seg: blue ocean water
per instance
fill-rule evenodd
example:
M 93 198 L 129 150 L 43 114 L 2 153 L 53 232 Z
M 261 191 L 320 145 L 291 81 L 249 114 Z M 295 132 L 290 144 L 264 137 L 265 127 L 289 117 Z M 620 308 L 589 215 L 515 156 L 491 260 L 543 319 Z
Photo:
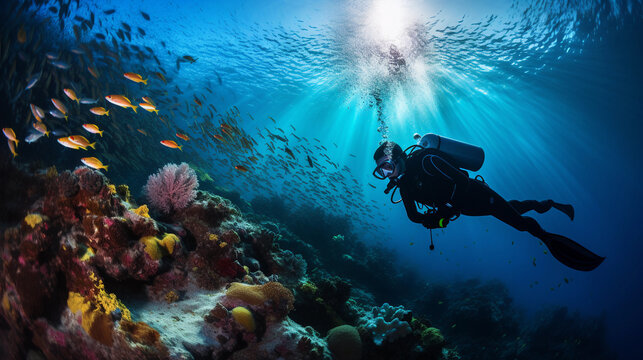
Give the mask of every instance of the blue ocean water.
M 401 262 L 416 268 L 430 283 L 472 278 L 499 279 L 506 283 L 516 304 L 532 314 L 549 305 L 562 305 L 586 315 L 605 315 L 610 346 L 625 359 L 643 357 L 638 341 L 643 313 L 640 305 L 643 271 L 639 205 L 643 198 L 639 177 L 643 174 L 641 136 L 643 132 L 643 6 L 640 1 L 494 1 L 483 4 L 470 0 L 446 1 L 279 1 L 209 2 L 205 1 L 119 1 L 83 2 L 75 12 L 84 17 L 96 10 L 96 32 L 115 32 L 124 23 L 144 29 L 145 36 L 134 35 L 129 44 L 150 47 L 172 82 L 159 90 L 181 105 L 197 96 L 220 110 L 235 107 L 242 116 L 238 124 L 264 153 L 268 143 L 280 143 L 259 129 L 276 126 L 309 141 L 308 154 L 329 167 L 306 178 L 294 177 L 295 172 L 267 160 L 242 173 L 232 167 L 240 161 L 232 152 L 215 148 L 191 148 L 203 161 L 199 165 L 220 184 L 239 191 L 248 201 L 257 195 L 286 197 L 293 206 L 309 204 L 323 206 L 354 221 L 363 242 L 388 246 Z M 409 221 L 401 204 L 391 205 L 384 183 L 372 177 L 374 151 L 383 137 L 409 147 L 413 133 L 433 132 L 483 147 L 487 158 L 479 174 L 505 199 L 551 199 L 576 206 L 574 222 L 556 211 L 533 215 L 546 230 L 570 237 L 607 259 L 596 271 L 584 273 L 568 269 L 552 258 L 538 240 L 491 217 L 462 217 L 432 235 L 437 249 L 428 250 L 429 231 Z M 132 164 L 125 151 L 141 154 L 140 166 L 145 168 L 145 152 L 160 162 L 161 151 L 138 147 L 111 150 L 118 177 L 141 183 L 151 171 L 126 171 L 123 164 Z M 200 136 L 192 112 L 177 110 L 169 120 L 193 138 Z M 405 57 L 406 67 L 399 73 L 391 73 L 386 54 L 394 44 Z M 73 40 L 73 30 L 69 24 L 50 36 L 52 49 L 66 47 L 59 39 Z M 158 66 L 148 59 L 137 64 L 134 58 L 130 65 L 142 74 Z M 69 152 L 42 156 L 60 163 Z M 194 63 L 176 60 L 183 54 L 197 59 Z M 189 155 L 172 155 L 173 160 L 190 160 Z M 135 127 L 149 128 L 162 125 L 139 123 Z M 139 11 L 147 12 L 152 20 L 143 19 Z M 117 9 L 112 15 L 101 13 L 107 9 Z

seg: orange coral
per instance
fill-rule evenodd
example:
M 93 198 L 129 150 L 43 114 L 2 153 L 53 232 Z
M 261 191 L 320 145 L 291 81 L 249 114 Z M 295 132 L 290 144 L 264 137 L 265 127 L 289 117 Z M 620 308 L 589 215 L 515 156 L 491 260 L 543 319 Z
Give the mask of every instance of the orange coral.
M 263 304 L 265 301 L 270 300 L 275 304 L 280 304 L 285 301 L 287 310 L 289 311 L 293 309 L 294 297 L 291 291 L 286 288 L 279 282 L 271 282 L 261 285 L 251 285 L 235 282 L 233 282 L 226 292 L 226 296 L 239 299 L 251 305 L 255 305 L 257 306 Z
M 120 329 L 127 334 L 128 338 L 135 342 L 150 346 L 156 344 L 160 339 L 160 335 L 158 331 L 154 329 L 144 322 L 134 322 L 127 320 L 120 320 Z

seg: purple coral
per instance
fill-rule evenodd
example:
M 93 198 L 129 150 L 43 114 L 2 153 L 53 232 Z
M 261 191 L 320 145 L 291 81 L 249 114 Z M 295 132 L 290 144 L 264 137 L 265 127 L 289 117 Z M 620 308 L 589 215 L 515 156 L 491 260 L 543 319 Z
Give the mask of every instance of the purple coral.
M 198 180 L 195 171 L 190 168 L 185 162 L 180 165 L 172 164 L 167 164 L 157 173 L 150 176 L 144 188 L 144 191 L 152 207 L 163 213 L 168 214 L 172 211 L 185 208 L 189 203 L 195 199 L 198 185 Z

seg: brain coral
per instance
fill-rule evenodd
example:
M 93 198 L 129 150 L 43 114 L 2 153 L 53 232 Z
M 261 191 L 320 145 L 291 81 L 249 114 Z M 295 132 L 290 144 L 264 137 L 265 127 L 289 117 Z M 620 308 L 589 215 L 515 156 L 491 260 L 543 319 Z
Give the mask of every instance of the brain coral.
M 348 325 L 341 325 L 330 330 L 327 337 L 328 347 L 337 360 L 359 360 L 362 356 L 362 346 L 361 339 L 357 330 L 355 327 Z

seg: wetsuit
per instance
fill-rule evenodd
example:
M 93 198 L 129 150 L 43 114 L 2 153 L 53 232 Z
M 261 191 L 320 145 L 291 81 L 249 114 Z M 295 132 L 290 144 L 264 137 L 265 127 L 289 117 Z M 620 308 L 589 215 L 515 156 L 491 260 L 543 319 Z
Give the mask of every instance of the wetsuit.
M 396 181 L 408 216 L 411 221 L 422 224 L 428 228 L 444 227 L 454 215 L 462 214 L 472 216 L 491 215 L 521 231 L 526 231 L 544 242 L 556 258 L 566 265 L 578 270 L 588 271 L 598 266 L 604 259 L 564 236 L 549 233 L 542 229 L 535 219 L 521 215 L 531 210 L 543 213 L 554 207 L 564 212 L 573 220 L 573 206 L 556 203 L 552 200 L 540 201 L 531 200 L 523 201 L 507 201 L 482 181 L 469 178 L 468 173 L 453 166 L 446 156 L 432 149 L 422 149 L 411 154 L 404 160 L 406 170 Z M 418 212 L 416 203 L 429 206 L 433 209 L 424 214 Z

